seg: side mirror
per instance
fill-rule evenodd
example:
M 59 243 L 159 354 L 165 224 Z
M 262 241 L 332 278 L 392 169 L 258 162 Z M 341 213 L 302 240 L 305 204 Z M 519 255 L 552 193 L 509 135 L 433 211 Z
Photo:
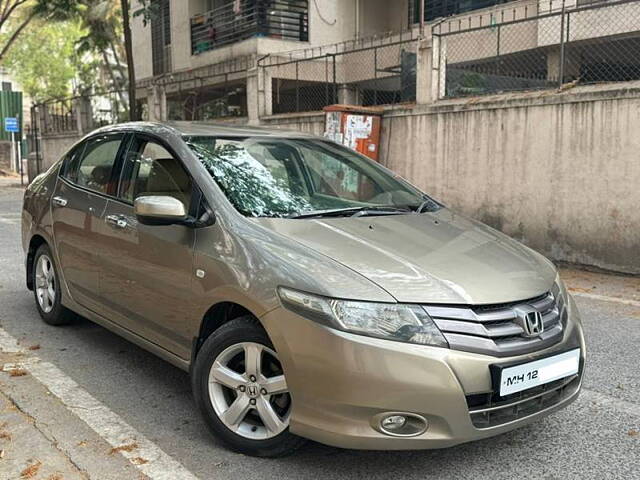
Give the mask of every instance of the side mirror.
M 179 200 L 170 196 L 140 196 L 134 200 L 134 212 L 139 222 L 146 225 L 169 225 L 183 223 L 187 218 L 187 213 L 184 204 Z

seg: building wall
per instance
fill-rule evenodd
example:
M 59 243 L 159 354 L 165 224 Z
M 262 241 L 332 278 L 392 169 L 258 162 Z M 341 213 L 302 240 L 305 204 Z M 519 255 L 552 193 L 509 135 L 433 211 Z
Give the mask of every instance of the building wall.
M 45 171 L 47 169 L 57 161 L 78 141 L 83 137 L 83 134 L 76 132 L 72 132 L 62 135 L 60 134 L 47 136 L 43 135 L 41 143 L 42 155 L 41 171 Z
M 397 4 L 390 11 L 388 0 L 325 0 L 309 3 L 309 42 L 301 42 L 264 38 L 254 38 L 191 56 L 190 19 L 193 15 L 204 12 L 206 2 L 202 0 L 171 0 L 172 71 L 183 71 L 222 62 L 228 60 L 253 54 L 261 56 L 266 54 L 296 50 L 338 43 L 357 38 L 358 32 L 361 37 L 407 28 L 408 8 L 408 0 L 397 0 Z M 135 16 L 132 21 L 132 33 L 134 48 L 134 59 L 138 81 L 152 77 L 151 37 L 150 26 L 144 26 L 142 16 Z M 140 0 L 134 0 L 132 12 L 141 7 Z
M 268 127 L 289 130 L 300 131 L 320 136 L 324 135 L 325 123 L 325 116 L 323 112 L 315 112 L 311 113 L 276 115 L 263 120 L 261 124 Z
M 137 79 L 144 79 L 152 76 L 151 34 L 151 30 L 149 26 L 144 27 L 142 15 L 138 15 L 131 18 L 132 43 L 133 50 L 134 64 Z M 134 12 L 141 7 L 140 0 L 132 0 L 131 11 Z
M 556 260 L 579 263 L 623 272 L 640 273 L 640 164 L 638 157 L 640 146 L 640 83 L 615 86 L 584 87 L 560 94 L 525 93 L 506 96 L 440 102 L 432 107 L 388 112 L 383 121 L 382 150 L 383 163 L 450 207 L 487 223 Z
M 363 37 L 389 32 L 397 32 L 405 30 L 409 28 L 408 19 L 408 10 L 409 0 L 394 0 L 392 3 L 387 0 L 359 0 L 359 35 Z

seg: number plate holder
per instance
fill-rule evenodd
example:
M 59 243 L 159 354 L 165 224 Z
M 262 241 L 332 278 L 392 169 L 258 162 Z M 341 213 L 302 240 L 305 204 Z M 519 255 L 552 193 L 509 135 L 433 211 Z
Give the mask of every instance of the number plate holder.
M 515 364 L 495 364 L 490 366 L 494 390 L 501 397 L 507 396 L 516 393 L 577 374 L 580 367 L 580 347 L 571 350 L 527 362 Z

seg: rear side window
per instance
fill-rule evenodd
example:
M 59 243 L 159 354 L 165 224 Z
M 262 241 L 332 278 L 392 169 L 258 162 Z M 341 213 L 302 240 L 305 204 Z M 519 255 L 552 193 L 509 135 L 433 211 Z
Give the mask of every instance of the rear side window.
M 123 135 L 120 134 L 116 135 L 106 135 L 95 137 L 87 141 L 82 155 L 75 158 L 65 173 L 66 178 L 80 186 L 101 193 L 106 193 L 113 191 L 111 183 L 113 170 L 121 143 Z

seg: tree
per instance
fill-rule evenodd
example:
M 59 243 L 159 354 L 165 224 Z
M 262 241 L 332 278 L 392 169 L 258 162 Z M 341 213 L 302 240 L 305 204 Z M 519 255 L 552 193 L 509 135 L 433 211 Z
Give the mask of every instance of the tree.
M 35 19 L 31 27 L 24 32 L 5 58 L 5 64 L 12 72 L 26 94 L 37 102 L 49 100 L 53 98 L 63 98 L 69 96 L 73 85 L 80 87 L 83 82 L 91 81 L 90 77 L 95 73 L 95 63 L 89 59 L 78 57 L 76 49 L 76 43 L 86 32 L 77 21 L 55 22 L 47 22 Z
M 77 0 L 0 0 L 0 31 L 4 31 L 4 26 L 11 26 L 13 27 L 9 33 L 3 36 L 2 42 L 0 45 L 0 62 L 2 62 L 13 45 L 29 24 L 36 18 L 40 18 L 46 20 L 53 20 L 65 18 L 66 13 L 76 10 Z
M 86 28 L 86 35 L 82 37 L 78 43 L 78 52 L 84 55 L 93 53 L 98 55 L 102 60 L 101 67 L 111 80 L 110 90 L 116 91 L 122 105 L 128 106 L 129 101 L 124 93 L 127 81 L 127 72 L 120 60 L 123 54 L 122 47 L 122 19 L 119 7 L 116 2 L 107 0 L 81 0 L 82 8 L 78 10 L 78 19 Z
M 128 0 L 121 0 L 121 8 L 122 12 L 124 36 L 126 56 L 128 72 L 129 94 L 129 103 L 130 107 L 129 112 L 131 121 L 135 121 L 140 119 L 140 115 L 137 108 L 136 95 L 136 83 L 135 70 L 133 58 L 132 38 L 131 36 L 129 7 Z

